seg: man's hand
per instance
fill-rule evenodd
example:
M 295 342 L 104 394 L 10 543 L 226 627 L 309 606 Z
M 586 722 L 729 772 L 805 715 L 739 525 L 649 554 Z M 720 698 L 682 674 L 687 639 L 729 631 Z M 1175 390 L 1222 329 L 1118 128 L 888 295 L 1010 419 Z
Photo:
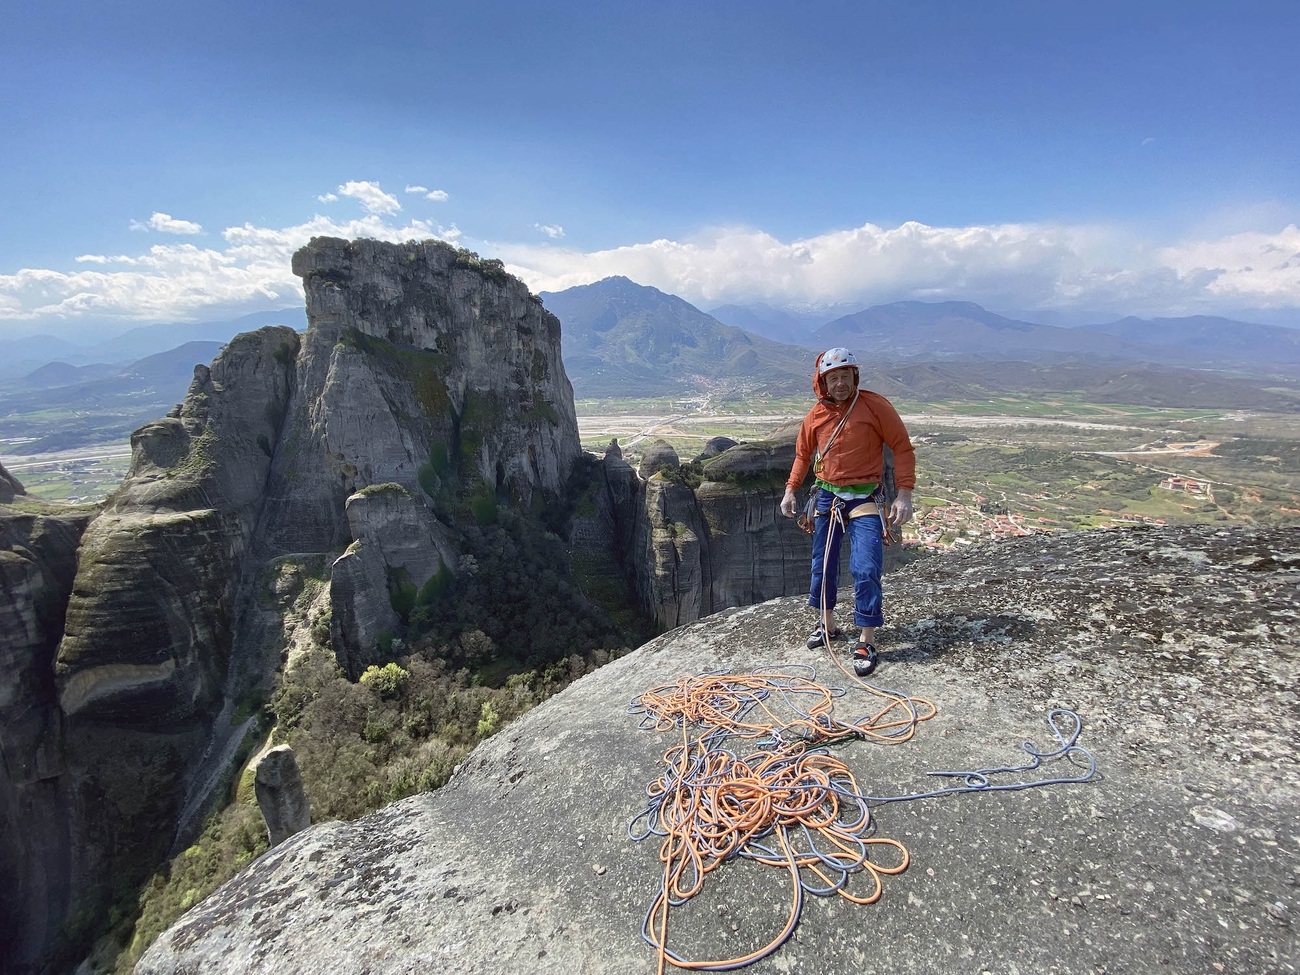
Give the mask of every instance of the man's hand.
M 899 489 L 890 510 L 890 520 L 892 525 L 901 526 L 910 520 L 913 514 L 912 491 Z
M 794 518 L 796 514 L 797 502 L 795 492 L 787 487 L 780 505 L 780 510 L 783 515 L 788 518 Z

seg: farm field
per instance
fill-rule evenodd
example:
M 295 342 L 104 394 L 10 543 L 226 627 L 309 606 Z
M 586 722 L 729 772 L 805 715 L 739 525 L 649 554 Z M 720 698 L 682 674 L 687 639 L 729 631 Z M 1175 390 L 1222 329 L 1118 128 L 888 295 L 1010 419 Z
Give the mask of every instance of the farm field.
M 81 503 L 102 501 L 119 485 L 129 466 L 131 451 L 129 442 L 116 441 L 109 443 L 64 451 L 30 454 L 22 451 L 23 443 L 3 444 L 7 449 L 0 457 L 6 469 L 21 481 L 28 493 L 44 499 Z

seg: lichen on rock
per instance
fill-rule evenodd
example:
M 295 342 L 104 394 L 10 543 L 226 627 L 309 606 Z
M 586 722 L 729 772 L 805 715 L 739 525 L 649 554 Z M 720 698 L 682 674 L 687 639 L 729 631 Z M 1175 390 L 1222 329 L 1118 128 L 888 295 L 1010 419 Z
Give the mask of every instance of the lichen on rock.
M 937 704 L 939 712 L 907 745 L 849 744 L 836 750 L 874 796 L 896 796 L 933 787 L 928 771 L 999 767 L 1023 762 L 1022 740 L 1054 745 L 1043 716 L 1050 706 L 1074 706 L 1103 776 L 1089 783 L 872 806 L 878 834 L 904 842 L 912 863 L 870 907 L 829 898 L 804 914 L 796 937 L 755 971 L 872 969 L 900 974 L 969 961 L 988 970 L 1145 971 L 1155 950 L 1172 970 L 1196 969 L 1209 943 L 1226 971 L 1286 970 L 1296 949 L 1286 920 L 1294 879 L 1284 844 L 1300 832 L 1293 686 L 1298 662 L 1293 603 L 1300 555 L 1296 531 L 1161 529 L 1030 537 L 920 562 L 891 576 L 880 680 Z M 827 683 L 847 683 L 825 652 L 806 650 L 802 600 L 790 598 L 724 612 L 668 633 L 574 684 L 474 750 L 443 790 L 403 800 L 355 824 L 317 824 L 277 848 L 167 931 L 139 963 L 140 975 L 319 971 L 342 958 L 377 975 L 420 968 L 495 972 L 624 972 L 653 969 L 657 956 L 639 937 L 644 913 L 663 878 L 657 842 L 632 844 L 626 830 L 674 737 L 636 728 L 626 702 L 684 674 L 812 665 Z M 688 958 L 730 957 L 767 942 L 786 920 L 790 899 L 777 871 L 729 862 L 711 874 L 700 899 L 672 917 L 669 944 Z M 835 706 L 852 715 L 876 712 L 880 699 L 852 685 Z M 1214 632 L 1196 625 L 1215 606 Z

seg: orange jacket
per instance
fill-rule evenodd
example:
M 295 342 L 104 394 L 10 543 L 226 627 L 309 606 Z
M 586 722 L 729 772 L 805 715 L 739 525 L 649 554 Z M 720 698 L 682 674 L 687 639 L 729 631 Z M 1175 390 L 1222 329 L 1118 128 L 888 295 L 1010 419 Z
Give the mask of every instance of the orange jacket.
M 897 488 L 907 490 L 915 488 L 915 454 L 905 426 L 894 408 L 886 398 L 868 390 L 860 389 L 856 405 L 827 456 L 823 456 L 823 468 L 819 476 L 827 482 L 842 486 L 880 481 L 883 469 L 882 443 L 887 443 L 894 452 L 895 480 Z M 815 451 L 824 448 L 853 399 L 838 405 L 830 398 L 822 376 L 817 375 L 814 368 L 813 385 L 819 401 L 808 413 L 802 422 L 796 444 L 796 458 L 786 487 L 797 491 L 807 475 Z

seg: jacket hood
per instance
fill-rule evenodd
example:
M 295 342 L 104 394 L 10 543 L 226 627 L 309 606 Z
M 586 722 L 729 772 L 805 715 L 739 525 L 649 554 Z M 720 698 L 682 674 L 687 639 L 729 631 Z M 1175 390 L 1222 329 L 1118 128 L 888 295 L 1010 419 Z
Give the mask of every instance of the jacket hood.
M 822 357 L 825 353 L 818 353 L 814 363 L 812 377 L 812 386 L 819 401 L 834 405 L 834 401 L 831 397 L 827 388 L 824 375 L 820 375 L 820 365 Z M 852 365 L 855 387 L 860 387 L 860 375 L 858 365 Z

